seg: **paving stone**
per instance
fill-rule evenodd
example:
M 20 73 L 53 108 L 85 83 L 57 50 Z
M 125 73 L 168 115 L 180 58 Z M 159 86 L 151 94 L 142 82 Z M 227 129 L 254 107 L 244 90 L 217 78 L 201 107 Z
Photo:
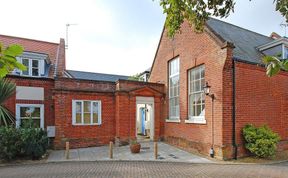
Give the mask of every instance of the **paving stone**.
M 49 178 L 51 177 L 56 178 L 95 177 L 124 178 L 143 178 L 147 177 L 152 178 L 166 178 L 179 177 L 184 178 L 188 177 L 229 178 L 237 177 L 246 178 L 253 178 L 257 177 L 261 178 L 272 177 L 286 178 L 288 174 L 288 167 L 287 169 L 288 162 L 280 164 L 270 165 L 235 165 L 213 164 L 200 164 L 190 163 L 168 162 L 160 162 L 154 161 L 150 162 L 136 161 L 131 162 L 125 161 L 99 161 L 93 162 L 69 162 L 53 163 L 41 164 L 23 165 L 0 167 L 0 177 L 5 178 Z
M 100 147 L 95 147 L 75 149 L 70 149 L 70 159 L 67 160 L 64 155 L 65 155 L 65 151 L 63 150 L 52 151 L 48 158 L 47 162 L 52 162 L 75 161 L 89 161 L 106 160 L 110 160 L 109 155 L 109 146 L 102 146 Z M 165 159 L 165 161 L 178 162 L 201 163 L 212 163 L 212 161 L 207 159 L 184 151 L 170 145 L 166 144 L 162 142 L 158 142 L 158 158 L 160 158 L 155 161 L 160 161 Z M 114 147 L 113 152 L 113 160 L 135 160 L 144 161 L 155 160 L 154 155 L 154 144 L 155 143 L 151 142 L 140 143 L 142 148 L 139 154 L 131 154 L 129 146 Z

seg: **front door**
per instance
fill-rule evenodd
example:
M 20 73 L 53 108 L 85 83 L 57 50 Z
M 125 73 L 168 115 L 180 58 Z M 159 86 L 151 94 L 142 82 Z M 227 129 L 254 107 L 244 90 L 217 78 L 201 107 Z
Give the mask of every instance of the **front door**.
M 152 97 L 136 97 L 136 136 L 138 139 L 153 140 L 154 136 L 154 98 Z

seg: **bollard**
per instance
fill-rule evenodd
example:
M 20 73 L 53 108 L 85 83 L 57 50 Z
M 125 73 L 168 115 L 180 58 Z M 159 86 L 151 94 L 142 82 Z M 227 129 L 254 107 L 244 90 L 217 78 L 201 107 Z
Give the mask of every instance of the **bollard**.
M 110 141 L 109 151 L 109 155 L 110 159 L 113 159 L 113 143 L 114 142 Z
M 69 142 L 66 142 L 66 150 L 65 155 L 66 159 L 69 159 Z
M 158 143 L 156 142 L 154 142 L 154 156 L 156 160 L 158 157 Z

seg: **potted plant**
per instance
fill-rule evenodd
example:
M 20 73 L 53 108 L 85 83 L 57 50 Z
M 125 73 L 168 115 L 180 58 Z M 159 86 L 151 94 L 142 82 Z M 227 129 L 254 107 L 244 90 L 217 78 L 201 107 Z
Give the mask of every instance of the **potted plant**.
M 130 143 L 130 147 L 131 153 L 139 153 L 141 148 L 141 144 L 136 141 L 138 140 L 131 140 Z

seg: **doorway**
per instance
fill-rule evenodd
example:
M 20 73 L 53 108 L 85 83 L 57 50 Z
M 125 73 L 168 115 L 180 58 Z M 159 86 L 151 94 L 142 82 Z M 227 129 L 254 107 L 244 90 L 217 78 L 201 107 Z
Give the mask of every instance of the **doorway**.
M 136 100 L 136 136 L 138 141 L 148 141 L 153 140 L 154 136 L 154 98 L 152 97 L 137 97 Z

